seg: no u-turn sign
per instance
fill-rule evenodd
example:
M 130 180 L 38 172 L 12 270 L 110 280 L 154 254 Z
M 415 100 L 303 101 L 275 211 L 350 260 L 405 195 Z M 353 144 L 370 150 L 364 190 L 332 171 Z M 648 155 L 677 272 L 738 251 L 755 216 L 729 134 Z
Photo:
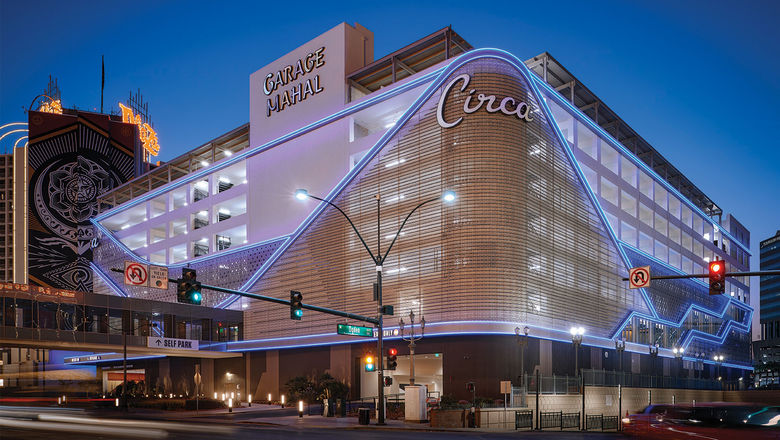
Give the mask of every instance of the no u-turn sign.
M 650 283 L 650 266 L 643 266 L 643 267 L 630 268 L 629 277 L 630 289 L 636 289 L 649 287 Z

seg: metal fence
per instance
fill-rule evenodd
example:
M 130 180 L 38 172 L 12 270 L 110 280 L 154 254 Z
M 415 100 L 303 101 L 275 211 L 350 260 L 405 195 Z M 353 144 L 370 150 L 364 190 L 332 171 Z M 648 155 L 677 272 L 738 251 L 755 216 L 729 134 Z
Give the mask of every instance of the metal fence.
M 620 385 L 624 387 L 659 388 L 694 389 L 701 390 L 720 390 L 724 387 L 721 381 L 705 379 L 674 377 L 636 374 L 627 372 L 600 370 L 590 370 L 582 369 L 582 375 L 585 386 L 616 386 Z M 544 381 L 542 383 L 544 387 Z
M 585 429 L 589 431 L 592 430 L 599 430 L 603 431 L 612 430 L 618 430 L 618 416 L 605 416 L 602 414 L 598 414 L 596 415 L 586 415 Z
M 538 377 L 540 387 L 538 391 L 542 394 L 579 394 L 579 380 L 577 377 L 567 376 L 543 376 L 527 375 L 527 379 L 526 383 L 528 383 L 527 391 L 530 393 L 536 393 L 537 387 L 537 379 Z

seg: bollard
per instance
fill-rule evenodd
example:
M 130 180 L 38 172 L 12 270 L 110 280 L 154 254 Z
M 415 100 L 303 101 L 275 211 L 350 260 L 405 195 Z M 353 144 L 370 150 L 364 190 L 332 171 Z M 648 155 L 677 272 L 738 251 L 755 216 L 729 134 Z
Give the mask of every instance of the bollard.
M 252 395 L 250 394 L 248 394 L 248 407 L 251 407 L 252 397 Z
M 233 412 L 233 401 L 231 397 L 228 401 L 228 406 L 230 414 L 231 413 Z
M 298 412 L 299 418 L 303 418 L 303 408 L 304 404 L 303 400 L 299 400 L 298 405 Z

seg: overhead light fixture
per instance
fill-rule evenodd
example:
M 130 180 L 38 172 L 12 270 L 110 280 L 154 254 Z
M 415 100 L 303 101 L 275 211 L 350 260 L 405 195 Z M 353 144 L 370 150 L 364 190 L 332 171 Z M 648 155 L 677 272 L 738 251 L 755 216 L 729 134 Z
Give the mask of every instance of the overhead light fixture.
M 232 156 L 233 154 L 233 152 L 229 150 L 225 150 L 224 153 L 225 156 L 228 157 Z
M 208 162 L 204 160 L 203 160 L 200 162 L 201 166 L 205 167 L 209 166 L 209 162 Z

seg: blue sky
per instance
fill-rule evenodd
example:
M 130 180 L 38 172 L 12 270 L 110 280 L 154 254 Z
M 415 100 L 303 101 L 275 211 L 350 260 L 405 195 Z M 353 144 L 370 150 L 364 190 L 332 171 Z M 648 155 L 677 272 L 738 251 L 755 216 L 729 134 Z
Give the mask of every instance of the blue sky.
M 772 130 L 777 127 L 780 91 L 780 56 L 778 52 L 780 7 L 777 2 L 661 1 L 559 1 L 543 5 L 539 2 L 418 2 L 404 3 L 340 2 L 258 2 L 136 1 L 132 3 L 92 1 L 56 2 L 0 0 L 0 124 L 27 119 L 22 111 L 47 84 L 49 73 L 58 78 L 65 106 L 91 110 L 100 107 L 100 56 L 106 55 L 106 110 L 125 100 L 131 91 L 141 88 L 160 138 L 162 160 L 171 159 L 249 120 L 249 74 L 340 22 L 359 22 L 374 32 L 377 58 L 448 25 L 476 47 L 495 47 L 507 50 L 524 60 L 547 50 L 727 212 L 731 212 L 752 231 L 753 269 L 757 269 L 758 242 L 780 229 L 780 205 L 776 196 L 780 183 L 780 153 Z

